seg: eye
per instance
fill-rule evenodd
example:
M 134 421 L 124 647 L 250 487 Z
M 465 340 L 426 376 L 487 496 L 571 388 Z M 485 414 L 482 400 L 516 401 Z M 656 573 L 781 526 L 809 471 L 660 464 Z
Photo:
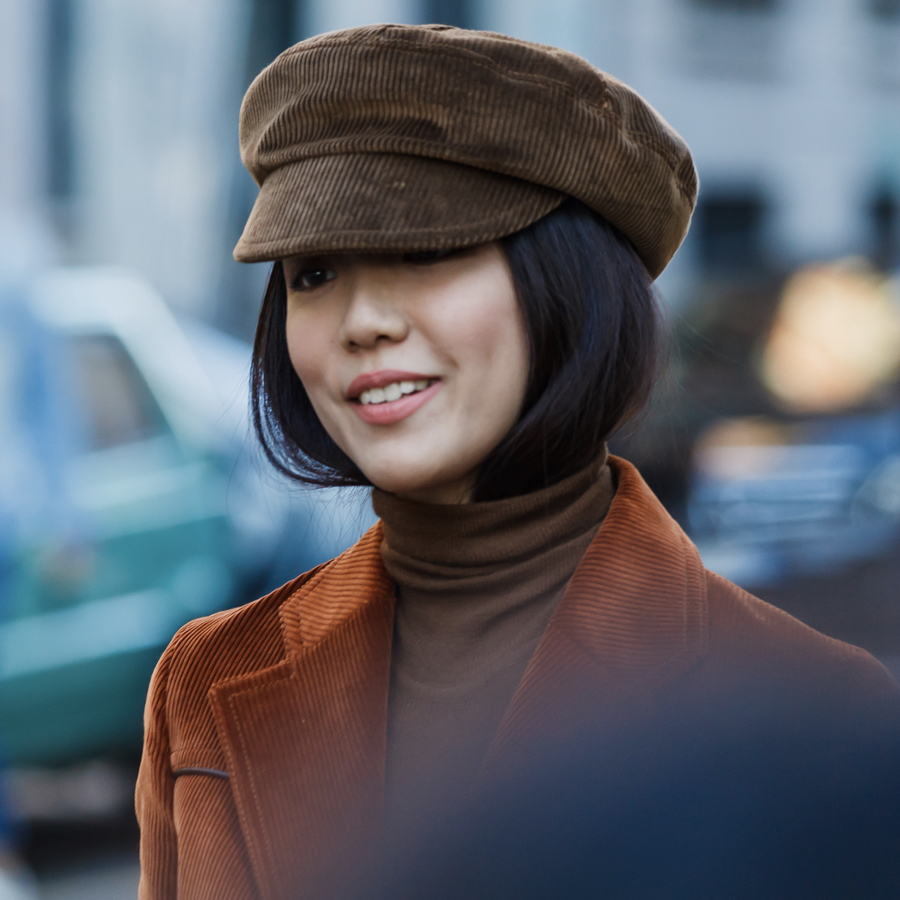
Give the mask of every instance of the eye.
M 449 249 L 416 251 L 404 253 L 402 258 L 404 262 L 416 264 L 426 264 L 446 258 L 458 252 L 456 248 Z
M 336 275 L 335 271 L 324 266 L 318 265 L 310 265 L 308 266 L 300 267 L 292 279 L 290 285 L 291 289 L 295 291 L 311 291 L 334 279 Z

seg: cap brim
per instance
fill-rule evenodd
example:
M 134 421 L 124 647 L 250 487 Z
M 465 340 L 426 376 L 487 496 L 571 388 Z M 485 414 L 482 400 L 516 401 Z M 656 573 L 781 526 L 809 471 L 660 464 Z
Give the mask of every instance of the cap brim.
M 236 261 L 257 262 L 325 252 L 350 251 L 414 251 L 469 246 L 494 240 L 520 230 L 550 212 L 567 198 L 563 193 L 522 180 L 468 166 L 426 157 L 379 153 L 364 153 L 324 156 L 292 162 L 271 172 L 265 180 L 234 253 Z

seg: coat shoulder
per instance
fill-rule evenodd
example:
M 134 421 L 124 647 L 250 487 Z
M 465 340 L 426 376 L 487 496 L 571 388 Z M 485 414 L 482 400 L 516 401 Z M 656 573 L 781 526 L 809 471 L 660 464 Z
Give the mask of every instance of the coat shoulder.
M 329 563 L 301 575 L 263 597 L 244 605 L 192 620 L 181 627 L 172 639 L 163 655 L 168 664 L 170 684 L 186 677 L 195 682 L 202 681 L 208 685 L 224 678 L 249 672 L 276 664 L 284 653 L 281 638 L 280 613 L 283 606 L 296 592 Z
M 295 620 L 300 612 L 299 608 L 289 611 L 304 594 L 314 590 L 317 604 L 324 605 L 331 599 L 331 619 L 319 608 L 303 607 L 303 615 L 311 620 L 304 629 L 313 632 L 318 625 L 326 629 L 340 619 L 340 612 L 355 609 L 361 595 L 366 595 L 371 589 L 363 576 L 376 579 L 383 567 L 373 565 L 373 557 L 380 561 L 381 529 L 376 523 L 355 543 L 338 556 L 302 574 L 263 597 L 245 605 L 193 620 L 178 631 L 163 655 L 172 680 L 182 676 L 204 690 L 215 683 L 236 676 L 246 675 L 275 665 L 285 657 L 285 619 Z
M 822 634 L 784 611 L 751 594 L 719 575 L 706 571 L 708 609 L 709 657 L 712 665 L 727 659 L 744 668 L 742 674 L 760 673 L 769 677 L 781 675 L 794 680 L 817 684 L 824 690 L 827 683 L 846 697 L 882 697 L 900 710 L 900 686 L 884 666 L 865 650 Z
M 176 753 L 185 748 L 196 748 L 205 751 L 218 747 L 214 720 L 208 698 L 210 687 L 226 679 L 268 669 L 279 664 L 285 656 L 281 617 L 282 607 L 308 582 L 333 563 L 332 561 L 299 576 L 264 597 L 244 605 L 190 621 L 176 633 L 157 664 L 148 695 L 148 709 L 156 708 L 166 724 L 170 749 Z

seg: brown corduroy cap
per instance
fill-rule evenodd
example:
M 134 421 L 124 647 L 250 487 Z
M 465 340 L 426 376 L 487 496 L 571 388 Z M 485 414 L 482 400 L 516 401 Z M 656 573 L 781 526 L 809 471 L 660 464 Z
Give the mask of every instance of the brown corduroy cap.
M 662 271 L 686 235 L 697 192 L 697 178 L 688 148 L 678 134 L 634 91 L 572 53 L 491 33 L 436 26 L 377 25 L 329 33 L 306 40 L 284 52 L 254 80 L 243 101 L 240 120 L 241 157 L 261 189 L 233 256 L 241 262 L 255 262 L 330 251 L 417 251 L 472 245 L 504 237 L 536 221 L 570 196 L 578 198 L 621 230 L 632 242 L 653 278 Z

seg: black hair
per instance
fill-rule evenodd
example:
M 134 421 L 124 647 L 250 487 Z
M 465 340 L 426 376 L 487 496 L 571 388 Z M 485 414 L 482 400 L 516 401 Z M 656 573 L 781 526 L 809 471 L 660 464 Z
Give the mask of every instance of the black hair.
M 473 492 L 474 501 L 494 500 L 524 494 L 548 486 L 583 469 L 600 456 L 606 439 L 646 403 L 656 375 L 659 338 L 659 316 L 650 276 L 627 237 L 577 200 L 570 199 L 535 223 L 501 240 L 524 317 L 530 348 L 530 364 L 523 411 L 517 423 L 480 465 Z M 299 482 L 323 486 L 371 484 L 360 470 L 327 434 L 291 364 L 285 336 L 287 294 L 282 265 L 274 263 L 265 293 L 255 338 L 251 371 L 251 408 L 254 427 L 267 457 L 278 470 Z

